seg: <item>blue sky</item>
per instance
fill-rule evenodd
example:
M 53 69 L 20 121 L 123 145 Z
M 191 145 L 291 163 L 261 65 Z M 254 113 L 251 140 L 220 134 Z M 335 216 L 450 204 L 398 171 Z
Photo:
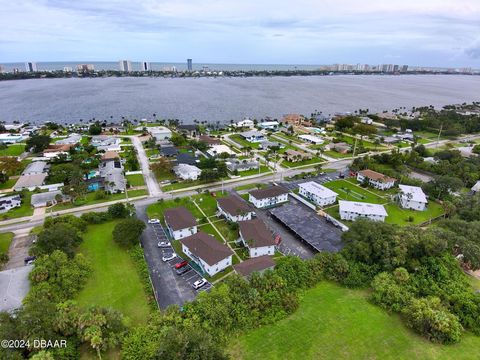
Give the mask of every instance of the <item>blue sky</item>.
M 89 61 L 115 61 L 126 58 L 136 61 L 184 62 L 186 58 L 193 58 L 195 62 L 212 63 L 273 63 L 277 64 L 392 63 L 426 66 L 472 67 L 480 68 L 480 0 L 373 0 L 369 1 L 347 0 L 297 0 L 293 1 L 271 0 L 147 0 L 136 2 L 120 0 L 27 0 L 19 2 L 0 0 L 0 62 L 91 60 Z

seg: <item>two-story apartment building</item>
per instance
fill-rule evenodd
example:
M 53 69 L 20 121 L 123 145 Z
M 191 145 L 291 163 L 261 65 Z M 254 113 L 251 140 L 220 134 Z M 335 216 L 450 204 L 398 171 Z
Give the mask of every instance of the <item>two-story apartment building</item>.
M 422 188 L 415 186 L 399 185 L 400 191 L 398 197 L 400 204 L 403 208 L 416 210 L 421 211 L 425 211 L 428 201 L 426 196 L 422 189 Z
M 396 179 L 389 177 L 385 175 L 372 170 L 366 169 L 367 170 L 362 170 L 357 173 L 357 181 L 361 183 L 368 181 L 368 184 L 373 187 L 380 190 L 387 190 L 393 187 L 395 184 Z
M 228 221 L 237 222 L 242 221 L 251 220 L 253 215 L 254 215 L 254 211 L 250 208 L 246 202 L 235 196 L 231 195 L 226 197 L 220 198 L 217 201 L 218 215 L 225 217 Z
M 344 220 L 354 221 L 359 218 L 365 218 L 373 221 L 377 221 L 384 222 L 388 215 L 383 205 L 367 203 L 338 200 L 340 217 L 343 221 Z
M 197 233 L 197 221 L 193 216 L 186 208 L 181 206 L 181 207 L 166 209 L 164 212 L 164 217 L 166 226 L 169 234 L 173 239 L 177 240 L 193 235 Z
M 278 204 L 283 203 L 288 201 L 288 190 L 280 186 L 272 186 L 262 189 L 254 190 L 249 193 L 249 201 L 254 204 L 255 207 L 260 208 L 264 208 L 274 206 Z
M 239 229 L 240 239 L 243 245 L 248 249 L 250 258 L 252 258 L 264 255 L 274 255 L 275 249 L 275 242 L 272 233 L 268 229 L 263 221 L 259 219 L 252 219 L 254 220 L 243 221 L 239 222 Z
M 336 198 L 338 194 L 322 185 L 312 181 L 304 183 L 299 185 L 299 194 L 308 199 L 318 206 L 324 206 L 332 204 L 336 202 Z

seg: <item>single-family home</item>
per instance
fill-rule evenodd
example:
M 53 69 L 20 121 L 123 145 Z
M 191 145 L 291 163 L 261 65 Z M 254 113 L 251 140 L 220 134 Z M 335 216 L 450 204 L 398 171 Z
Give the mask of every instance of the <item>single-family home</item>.
M 477 181 L 471 189 L 471 190 L 473 193 L 477 193 L 480 192 L 480 180 L 478 181 Z
M 181 124 L 177 126 L 177 129 L 180 133 L 191 136 L 192 137 L 196 137 L 199 131 L 199 129 L 198 125 L 192 124 Z
M 68 156 L 70 149 L 74 146 L 71 144 L 56 144 L 54 145 L 49 145 L 43 152 L 43 157 L 51 159 L 59 156 L 62 155 Z
M 278 121 L 263 121 L 265 122 L 261 122 L 257 125 L 261 128 L 267 130 L 277 130 L 280 125 Z
M 239 230 L 240 240 L 244 246 L 248 249 L 250 258 L 266 255 L 273 256 L 275 251 L 275 241 L 273 235 L 262 220 L 258 219 L 252 219 L 254 220 L 240 221 L 239 224 Z
M 68 137 L 61 139 L 58 140 L 54 143 L 57 145 L 74 145 L 80 142 L 82 138 L 82 135 L 75 133 L 71 133 Z
M 103 154 L 99 168 L 99 175 L 103 180 L 103 184 L 105 191 L 112 193 L 117 193 L 124 192 L 126 187 L 126 180 L 123 173 L 124 169 L 121 160 L 117 152 L 112 151 L 108 151 Z
M 121 143 L 121 139 L 117 137 L 106 135 L 96 135 L 98 136 L 93 136 L 91 139 L 91 145 L 95 147 L 98 151 L 119 151 L 121 150 L 120 143 Z
M 180 240 L 182 247 L 182 251 L 200 267 L 202 271 L 206 273 L 211 277 L 232 265 L 232 259 L 233 251 L 227 246 L 221 243 L 212 236 L 204 232 L 201 231 L 186 237 Z
M 45 182 L 45 180 L 48 174 L 46 173 L 42 173 L 38 174 L 26 175 L 21 175 L 14 186 L 14 191 L 20 191 L 24 189 L 28 189 L 29 191 L 33 191 L 33 190 L 42 186 Z
M 195 156 L 190 153 L 179 153 L 177 156 L 176 161 L 175 161 L 178 165 L 181 164 L 196 165 L 199 161 L 198 157 Z
M 369 185 L 377 189 L 382 190 L 387 190 L 393 187 L 395 183 L 396 179 L 389 177 L 385 175 L 372 170 L 366 169 L 367 170 L 362 170 L 357 173 L 357 181 L 363 184 L 366 180 Z
M 371 118 L 367 117 L 361 117 L 361 123 L 364 124 L 371 125 L 373 124 L 373 120 Z
M 247 203 L 238 197 L 233 195 L 217 199 L 217 203 L 218 215 L 225 217 L 228 221 L 235 222 L 250 220 L 255 213 L 248 205 Z
M 415 186 L 401 185 L 400 183 L 399 187 L 400 191 L 398 195 L 398 198 L 401 206 L 404 208 L 416 210 L 423 211 L 425 210 L 428 202 L 427 198 L 421 187 Z
M 234 127 L 239 128 L 253 128 L 254 126 L 254 121 L 253 121 L 250 119 L 245 119 L 243 120 L 238 122 L 234 124 Z
M 265 141 L 265 137 L 264 134 L 258 131 L 253 130 L 249 130 L 251 131 L 248 131 L 240 133 L 240 137 L 241 136 L 246 140 L 253 143 Z
M 284 153 L 284 157 L 286 161 L 293 162 L 297 162 L 305 160 L 309 160 L 313 157 L 312 156 L 311 154 L 303 151 L 299 151 L 291 149 L 287 149 Z
M 249 170 L 258 169 L 260 165 L 258 161 L 254 160 L 246 160 L 230 159 L 225 162 L 228 170 L 231 172 L 235 172 L 236 171 L 240 172 Z
M 226 154 L 231 155 L 235 155 L 235 152 L 233 151 L 227 146 L 223 144 L 219 144 L 221 145 L 213 145 L 207 150 L 207 154 L 211 157 L 214 157 L 218 155 L 226 153 Z
M 166 226 L 169 234 L 173 239 L 178 240 L 197 233 L 197 221 L 193 216 L 186 208 L 181 206 L 181 207 L 166 209 L 164 212 L 164 217 Z
M 162 126 L 156 126 L 154 127 L 149 127 L 147 128 L 149 133 L 158 141 L 169 139 L 173 136 L 171 130 L 166 127 Z
M 338 194 L 328 188 L 313 181 L 302 183 L 299 186 L 299 194 L 306 198 L 310 200 L 315 204 L 322 207 L 328 205 L 332 204 L 336 202 L 336 198 Z
M 324 140 L 321 138 L 317 136 L 308 134 L 303 134 L 305 135 L 300 135 L 297 137 L 306 142 L 308 142 L 317 145 L 319 145 L 324 143 Z
M 217 138 L 212 137 L 207 135 L 200 135 L 198 139 L 198 140 L 207 144 L 210 146 L 213 145 L 218 145 L 222 144 L 221 140 Z
M 348 144 L 343 142 L 338 142 L 340 143 L 333 143 L 326 145 L 326 149 L 327 147 L 329 151 L 330 150 L 335 151 L 341 154 L 345 154 L 349 152 L 351 149 L 351 145 Z
M 281 123 L 286 126 L 292 125 L 295 126 L 312 126 L 312 123 L 303 116 L 299 114 L 287 114 L 282 118 Z
M 29 163 L 25 169 L 23 170 L 22 175 L 33 175 L 47 173 L 49 168 L 49 164 L 47 162 L 43 161 L 35 161 L 30 163 Z
M 4 213 L 7 212 L 12 209 L 21 206 L 21 199 L 20 195 L 14 195 L 10 196 L 4 196 L 0 197 L 0 213 Z
M 383 205 L 367 203 L 339 200 L 339 212 L 341 220 L 347 220 L 354 221 L 358 218 L 366 218 L 373 221 L 377 221 L 384 222 L 388 215 Z
M 245 260 L 240 263 L 233 265 L 234 270 L 239 274 L 244 277 L 249 277 L 252 273 L 257 272 L 262 273 L 267 270 L 275 268 L 275 262 L 272 257 L 267 255 L 263 255 Z
M 249 193 L 249 201 L 254 204 L 255 207 L 260 208 L 264 208 L 274 206 L 288 201 L 288 190 L 280 186 L 275 185 L 262 189 L 254 190 Z
M 168 157 L 173 157 L 177 155 L 178 153 L 178 151 L 176 147 L 172 146 L 161 146 L 160 150 L 160 154 L 163 156 Z
M 283 143 L 274 141 L 267 140 L 263 140 L 259 145 L 259 149 L 266 150 L 267 150 L 274 147 L 281 149 L 285 147 L 285 146 Z
M 23 136 L 19 134 L 3 133 L 1 134 L 0 135 L 0 143 L 9 144 L 17 143 L 23 141 L 24 139 L 24 137 Z
M 183 163 L 173 167 L 173 170 L 177 177 L 184 180 L 197 180 L 201 174 L 202 170 L 197 167 L 193 165 L 183 164 Z
M 55 190 L 51 191 L 33 194 L 31 197 L 31 205 L 35 208 L 40 207 L 44 207 L 56 205 L 58 203 L 58 199 L 61 199 L 62 202 L 66 201 L 70 199 L 68 196 L 62 194 L 62 190 Z

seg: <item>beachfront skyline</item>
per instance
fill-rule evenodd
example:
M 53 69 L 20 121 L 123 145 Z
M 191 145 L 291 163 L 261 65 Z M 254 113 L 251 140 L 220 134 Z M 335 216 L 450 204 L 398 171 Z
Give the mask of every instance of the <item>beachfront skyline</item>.
M 360 3 L 352 0 L 324 1 L 299 0 L 294 3 L 269 0 L 260 2 L 250 1 L 234 2 L 213 0 L 200 2 L 151 0 L 136 4 L 122 0 L 69 2 L 58 0 L 41 1 L 28 0 L 20 6 L 5 0 L 0 0 L 1 9 L 0 20 L 3 26 L 0 36 L 0 62 L 49 61 L 64 61 L 81 58 L 87 61 L 105 61 L 124 58 L 141 60 L 154 59 L 161 61 L 182 62 L 192 57 L 199 63 L 308 64 L 359 63 L 390 63 L 445 67 L 480 67 L 480 2 L 473 0 L 425 0 L 420 2 L 412 0 Z

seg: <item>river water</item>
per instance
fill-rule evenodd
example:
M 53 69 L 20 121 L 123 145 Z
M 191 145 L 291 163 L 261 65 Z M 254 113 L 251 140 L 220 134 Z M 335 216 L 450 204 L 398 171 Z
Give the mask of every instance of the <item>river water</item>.
M 152 114 L 157 114 L 157 118 L 177 118 L 188 124 L 194 120 L 214 122 L 228 122 L 246 117 L 259 118 L 268 116 L 278 118 L 287 113 L 309 114 L 316 110 L 329 114 L 368 108 L 372 113 L 395 108 L 430 105 L 439 106 L 457 103 L 480 101 L 480 76 L 442 75 L 427 75 L 373 76 L 336 75 L 332 76 L 229 78 L 113 78 L 99 78 L 43 79 L 0 81 L 0 120 L 8 122 L 17 121 L 38 123 L 49 121 L 68 123 L 88 120 L 93 118 L 117 121 L 123 116 L 133 119 L 152 118 Z

